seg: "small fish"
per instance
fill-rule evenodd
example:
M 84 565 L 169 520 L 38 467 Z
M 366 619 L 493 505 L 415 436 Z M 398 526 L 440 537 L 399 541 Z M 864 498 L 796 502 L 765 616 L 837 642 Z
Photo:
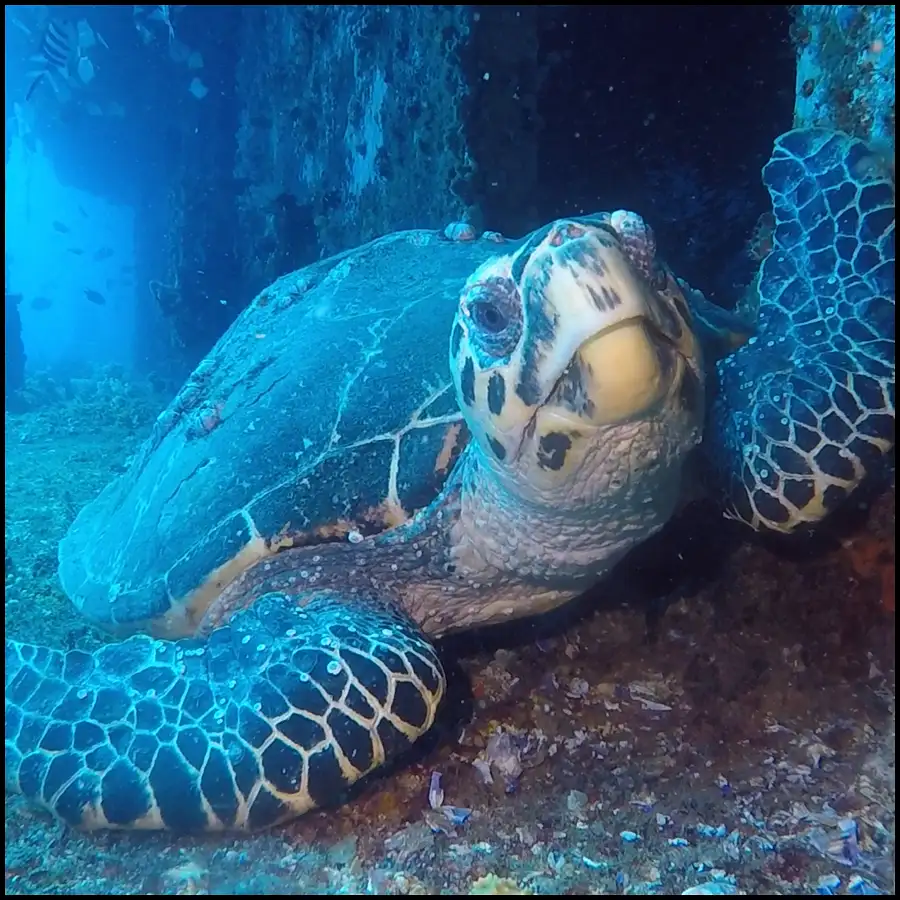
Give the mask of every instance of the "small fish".
M 60 234 L 67 234 L 70 232 L 70 228 L 64 223 L 58 220 L 54 220 L 52 223 L 52 227 Z
M 106 305 L 106 299 L 104 295 L 97 291 L 92 289 L 83 289 L 87 300 L 96 305 Z
M 114 250 L 108 246 L 104 246 L 98 250 L 93 255 L 93 260 L 99 262 L 114 256 Z
M 75 23 L 53 20 L 49 22 L 43 36 L 39 54 L 31 59 L 38 65 L 38 71 L 27 73 L 33 79 L 26 94 L 26 100 L 30 100 L 39 84 L 46 80 L 57 95 L 63 99 L 70 93 L 65 85 L 75 86 L 74 76 L 84 85 L 92 81 L 96 73 L 95 65 L 82 51 L 95 46 L 99 37 L 92 29 L 85 19 Z
M 74 247 L 70 247 L 72 248 L 68 248 L 68 253 L 69 252 L 75 255 L 80 256 L 84 254 L 84 250 L 80 248 Z
M 94 65 L 88 57 L 82 56 L 79 60 L 76 69 L 78 76 L 82 83 L 87 84 L 94 79 L 95 71 Z
M 50 20 L 41 43 L 40 55 L 48 64 L 60 70 L 65 70 L 72 44 L 71 32 L 64 23 Z
M 97 41 L 95 33 L 86 19 L 81 19 L 76 24 L 77 43 L 80 49 L 87 50 L 96 45 Z
M 39 53 L 33 60 L 41 67 L 26 93 L 26 101 L 31 99 L 38 85 L 45 79 L 49 80 L 54 88 L 53 72 L 66 76 L 73 51 L 73 39 L 71 28 L 62 23 L 51 19 L 44 33 L 41 44 Z
M 191 53 L 190 47 L 178 40 L 171 40 L 169 44 L 169 56 L 172 61 L 179 64 L 188 62 Z
M 192 80 L 189 86 L 189 91 L 196 99 L 201 100 L 208 94 L 208 89 L 199 78 L 195 77 Z
M 32 298 L 29 304 L 30 307 L 35 310 L 48 310 L 53 304 L 52 299 L 45 296 L 39 296 Z
M 84 208 L 83 206 L 79 205 L 78 208 L 79 213 L 85 218 L 89 217 L 87 212 Z
M 173 25 L 171 19 L 172 5 L 158 5 L 153 7 L 153 11 L 149 15 L 149 19 L 159 21 L 167 27 L 169 35 L 169 42 L 175 41 L 175 34 Z
M 135 27 L 145 45 L 149 45 L 154 39 L 153 35 L 143 24 L 138 21 L 135 21 Z

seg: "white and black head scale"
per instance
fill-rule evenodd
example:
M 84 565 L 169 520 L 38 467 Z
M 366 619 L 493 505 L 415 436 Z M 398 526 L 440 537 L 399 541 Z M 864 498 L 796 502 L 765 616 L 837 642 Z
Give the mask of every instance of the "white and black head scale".
M 561 488 L 573 501 L 580 493 L 590 503 L 592 474 L 606 445 L 633 431 L 635 423 L 665 422 L 673 431 L 672 441 L 699 442 L 705 405 L 699 345 L 693 335 L 687 306 L 675 280 L 656 259 L 652 233 L 637 215 L 621 211 L 588 219 L 561 219 L 535 232 L 516 253 L 486 262 L 470 277 L 462 293 L 451 339 L 451 366 L 461 407 L 476 441 L 496 472 L 513 477 L 522 490 L 533 491 L 538 499 L 557 496 Z

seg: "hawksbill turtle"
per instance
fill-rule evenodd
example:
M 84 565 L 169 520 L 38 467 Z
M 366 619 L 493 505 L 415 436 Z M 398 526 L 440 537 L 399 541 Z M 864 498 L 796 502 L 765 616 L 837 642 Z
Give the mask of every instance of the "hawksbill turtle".
M 284 277 L 257 297 L 188 380 L 126 472 L 80 513 L 60 548 L 61 582 L 83 615 L 117 632 L 143 631 L 88 654 L 6 642 L 6 782 L 75 827 L 192 830 L 264 828 L 339 798 L 348 786 L 397 755 L 430 728 L 444 691 L 444 673 L 433 641 L 446 633 L 539 613 L 564 603 L 600 579 L 630 549 L 663 526 L 679 504 L 690 461 L 698 460 L 727 513 L 757 530 L 791 531 L 818 523 L 875 470 L 894 444 L 894 186 L 865 166 L 866 146 L 842 134 L 802 129 L 780 137 L 762 175 L 775 207 L 774 247 L 758 272 L 759 313 L 753 336 L 680 284 L 656 254 L 651 231 L 638 216 L 626 212 L 560 219 L 505 247 L 485 238 L 460 242 L 425 230 L 392 234 Z

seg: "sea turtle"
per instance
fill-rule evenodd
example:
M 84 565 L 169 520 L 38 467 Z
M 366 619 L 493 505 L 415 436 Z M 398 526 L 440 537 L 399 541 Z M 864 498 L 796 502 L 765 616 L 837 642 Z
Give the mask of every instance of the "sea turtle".
M 759 530 L 789 531 L 818 522 L 857 486 L 893 446 L 894 309 L 893 186 L 865 164 L 865 145 L 842 134 L 803 129 L 780 137 L 764 173 L 777 220 L 773 250 L 760 266 L 757 333 L 731 354 L 715 360 L 741 326 L 682 287 L 656 255 L 650 230 L 637 215 L 621 212 L 559 220 L 505 246 L 485 239 L 457 242 L 424 230 L 393 234 L 283 278 L 255 299 L 181 390 L 125 473 L 81 512 L 59 550 L 63 587 L 86 616 L 115 630 L 151 630 L 90 653 L 6 643 L 6 782 L 75 826 L 188 830 L 265 827 L 339 798 L 346 787 L 399 753 L 431 726 L 444 690 L 444 674 L 432 639 L 453 631 L 543 612 L 579 594 L 670 518 L 679 502 L 689 460 L 698 460 L 730 515 Z

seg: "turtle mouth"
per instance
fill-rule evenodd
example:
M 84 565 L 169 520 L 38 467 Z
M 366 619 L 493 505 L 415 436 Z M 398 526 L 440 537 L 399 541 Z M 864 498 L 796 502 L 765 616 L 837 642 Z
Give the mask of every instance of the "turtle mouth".
M 666 400 L 681 381 L 687 362 L 677 343 L 648 316 L 633 316 L 593 335 L 580 345 L 556 380 L 545 401 L 533 413 L 525 434 L 532 433 L 540 418 L 543 427 L 550 425 L 569 430 L 587 431 L 636 419 L 646 415 Z

